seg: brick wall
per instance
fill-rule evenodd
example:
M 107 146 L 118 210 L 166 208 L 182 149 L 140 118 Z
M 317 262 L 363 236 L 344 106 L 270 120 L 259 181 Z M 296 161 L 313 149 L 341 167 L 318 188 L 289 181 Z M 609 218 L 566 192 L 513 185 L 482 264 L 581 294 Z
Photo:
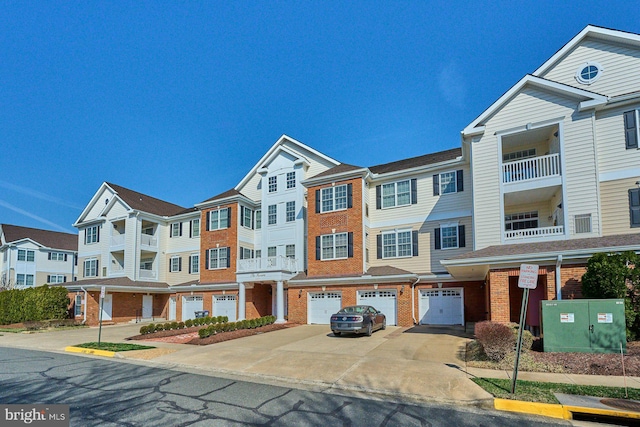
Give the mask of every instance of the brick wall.
M 270 284 L 255 283 L 251 289 L 246 289 L 246 318 L 249 319 L 257 318 L 268 315 L 272 315 L 272 292 Z
M 358 178 L 334 183 L 337 185 L 352 184 L 352 208 L 336 212 L 316 213 L 316 190 L 329 187 L 330 185 L 317 186 L 308 188 L 308 237 L 307 241 L 308 265 L 307 277 L 318 277 L 350 275 L 363 273 L 363 262 L 365 253 L 362 222 L 363 213 L 362 198 L 362 179 Z M 353 257 L 340 260 L 316 260 L 316 236 L 353 231 Z
M 200 260 L 200 281 L 203 283 L 228 282 L 235 282 L 236 278 L 235 273 L 236 269 L 238 245 L 237 240 L 239 222 L 238 215 L 238 203 L 222 205 L 213 208 L 201 211 Z M 231 208 L 231 225 L 229 228 L 220 230 L 206 231 L 206 227 L 207 212 L 223 208 Z M 208 270 L 206 267 L 206 251 L 209 249 L 222 248 L 229 247 L 230 268 L 214 269 Z

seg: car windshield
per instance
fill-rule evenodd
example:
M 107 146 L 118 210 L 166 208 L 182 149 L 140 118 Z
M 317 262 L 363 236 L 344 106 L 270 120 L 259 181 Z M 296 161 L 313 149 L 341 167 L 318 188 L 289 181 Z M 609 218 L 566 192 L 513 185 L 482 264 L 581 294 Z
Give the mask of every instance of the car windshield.
M 341 309 L 338 313 L 341 314 L 361 314 L 367 311 L 368 306 L 348 306 L 350 307 L 345 307 Z

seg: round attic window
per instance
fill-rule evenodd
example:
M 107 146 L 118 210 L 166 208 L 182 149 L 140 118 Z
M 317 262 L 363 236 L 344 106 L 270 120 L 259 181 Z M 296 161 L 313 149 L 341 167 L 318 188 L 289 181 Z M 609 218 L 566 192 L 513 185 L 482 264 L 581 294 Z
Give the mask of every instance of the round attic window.
M 577 71 L 575 76 L 578 82 L 589 85 L 593 83 L 601 76 L 602 72 L 602 68 L 599 63 L 591 62 L 582 65 Z

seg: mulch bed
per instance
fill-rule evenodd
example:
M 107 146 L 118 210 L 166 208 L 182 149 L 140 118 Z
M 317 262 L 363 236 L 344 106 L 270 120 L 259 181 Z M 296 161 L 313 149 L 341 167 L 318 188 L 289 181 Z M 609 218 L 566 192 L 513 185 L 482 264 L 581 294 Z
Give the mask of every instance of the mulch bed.
M 609 375 L 622 376 L 622 358 L 620 354 L 571 353 L 548 352 L 548 353 L 533 351 L 530 353 L 536 361 L 541 362 L 552 363 L 561 366 L 566 373 L 577 374 L 600 375 Z M 625 375 L 632 376 L 640 377 L 640 341 L 636 341 L 627 343 L 627 352 L 624 357 Z
M 288 324 L 272 324 L 252 329 L 247 329 L 225 332 L 221 332 L 201 340 L 198 335 L 198 331 L 202 326 L 187 328 L 179 330 L 163 331 L 149 334 L 133 336 L 127 339 L 132 340 L 150 341 L 185 344 L 198 345 L 207 345 L 249 336 L 261 334 L 293 327 L 298 325 L 286 323 Z

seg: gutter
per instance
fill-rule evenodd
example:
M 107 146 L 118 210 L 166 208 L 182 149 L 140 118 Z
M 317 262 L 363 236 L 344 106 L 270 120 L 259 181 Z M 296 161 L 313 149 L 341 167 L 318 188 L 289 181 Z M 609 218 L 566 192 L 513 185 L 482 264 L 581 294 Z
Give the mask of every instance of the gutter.
M 83 325 L 86 323 L 87 319 L 87 307 L 88 299 L 87 301 L 88 294 L 87 290 L 85 290 L 81 285 L 80 289 L 84 292 L 84 300 L 85 304 L 83 312 L 83 319 L 82 323 Z

